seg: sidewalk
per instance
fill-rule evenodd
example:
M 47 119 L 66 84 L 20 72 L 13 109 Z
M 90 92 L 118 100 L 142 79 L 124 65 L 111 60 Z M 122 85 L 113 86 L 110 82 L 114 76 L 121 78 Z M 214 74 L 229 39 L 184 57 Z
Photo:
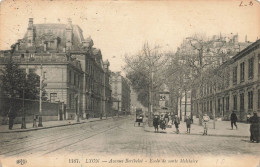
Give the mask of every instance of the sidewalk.
M 65 120 L 49 121 L 43 122 L 43 127 L 41 127 L 33 128 L 33 123 L 26 123 L 26 129 L 21 129 L 21 124 L 14 124 L 12 130 L 9 130 L 9 125 L 0 125 L 0 133 L 8 133 L 21 132 L 32 131 L 44 129 L 59 127 L 65 126 L 69 126 L 86 123 L 89 122 L 101 121 L 102 120 L 99 118 L 90 118 L 88 119 L 80 120 L 80 122 L 77 122 L 77 120 Z M 107 117 L 107 119 L 112 119 L 112 117 Z M 106 118 L 101 119 L 103 120 L 106 120 Z M 118 117 L 113 117 L 116 118 Z M 38 126 L 38 121 L 37 124 Z
M 213 120 L 210 120 L 208 123 L 208 135 L 206 136 L 211 136 L 230 137 L 235 137 L 248 138 L 250 137 L 250 133 L 249 128 L 250 130 L 250 124 L 242 123 L 239 122 L 237 123 L 238 129 L 236 130 L 235 126 L 233 131 L 231 128 L 231 124 L 230 121 L 216 121 L 215 124 L 215 129 L 213 129 Z M 203 131 L 204 131 L 203 127 L 199 125 L 197 121 L 196 121 L 192 124 L 191 125 L 191 130 L 189 135 L 203 135 Z M 181 122 L 179 126 L 180 134 L 178 135 L 183 135 L 183 134 L 187 135 L 186 123 L 182 121 Z M 167 133 L 175 133 L 176 131 L 175 127 L 176 126 L 172 125 L 172 128 L 168 128 L 165 130 L 163 130 L 159 129 L 159 132 L 165 131 Z M 154 127 L 150 127 L 146 124 L 143 129 L 147 132 L 154 132 Z

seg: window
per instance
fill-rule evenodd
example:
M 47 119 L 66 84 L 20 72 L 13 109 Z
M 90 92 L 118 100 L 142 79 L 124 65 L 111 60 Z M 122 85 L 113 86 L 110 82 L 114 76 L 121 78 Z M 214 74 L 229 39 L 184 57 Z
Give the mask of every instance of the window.
M 248 78 L 251 79 L 253 78 L 254 72 L 254 59 L 252 58 L 251 57 L 248 61 Z
M 78 74 L 74 73 L 74 85 L 76 85 L 77 81 L 77 75 Z
M 229 69 L 228 67 L 225 71 L 225 86 L 226 88 L 229 87 L 230 81 L 230 76 Z
M 30 58 L 34 58 L 34 54 L 32 53 L 30 53 Z
M 244 111 L 244 93 L 241 93 L 240 96 L 240 111 Z
M 235 110 L 236 112 L 237 108 L 237 95 L 233 95 L 233 110 Z
M 212 101 L 210 101 L 210 111 L 212 114 Z
M 244 64 L 246 63 L 242 62 L 240 65 L 240 82 L 243 82 L 244 80 Z
M 253 109 L 253 91 L 249 91 L 248 94 L 248 109 Z
M 220 105 L 221 99 L 220 98 L 218 99 L 217 112 L 220 113 Z
M 258 110 L 260 107 L 260 89 L 258 89 Z
M 226 111 L 229 111 L 229 97 L 230 96 L 226 97 Z
M 21 58 L 24 58 L 24 54 L 21 54 Z
M 234 85 L 237 84 L 237 66 L 233 68 L 233 83 Z
M 57 93 L 50 93 L 50 102 L 52 102 L 52 103 L 56 101 L 57 97 Z
M 78 74 L 78 83 L 77 84 L 79 89 L 80 87 L 80 76 Z
M 72 73 L 72 71 L 69 71 L 69 83 L 71 83 Z
M 72 108 L 72 94 L 69 94 L 69 101 L 68 102 L 69 108 Z
M 207 101 L 207 112 L 209 112 L 209 101 Z
M 258 55 L 258 76 L 260 76 L 260 52 Z

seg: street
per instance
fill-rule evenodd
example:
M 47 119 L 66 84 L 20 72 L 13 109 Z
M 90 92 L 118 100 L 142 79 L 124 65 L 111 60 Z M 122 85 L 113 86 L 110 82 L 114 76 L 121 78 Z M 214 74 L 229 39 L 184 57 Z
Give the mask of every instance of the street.
M 166 132 L 160 133 L 154 133 L 152 127 L 134 126 L 134 118 L 130 116 L 126 117 L 120 118 L 115 117 L 110 119 L 74 125 L 25 132 L 1 134 L 0 143 L 1 143 L 0 156 L 5 157 L 48 156 L 61 155 L 67 156 L 73 154 L 73 155 L 104 156 L 118 156 L 122 155 L 127 156 L 158 157 L 185 156 L 195 156 L 200 155 L 215 156 L 222 155 L 235 156 L 242 155 L 255 156 L 260 155 L 260 145 L 256 143 L 250 143 L 249 138 L 224 136 L 219 135 L 205 136 L 193 133 L 195 125 L 192 128 L 191 134 L 185 134 L 185 125 L 183 122 L 182 125 L 181 134 L 175 134 L 175 128 L 169 128 Z

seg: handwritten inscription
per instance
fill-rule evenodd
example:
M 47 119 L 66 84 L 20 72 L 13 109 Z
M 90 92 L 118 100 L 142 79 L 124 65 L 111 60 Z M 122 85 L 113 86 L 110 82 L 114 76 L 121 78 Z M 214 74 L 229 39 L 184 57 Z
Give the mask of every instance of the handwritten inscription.
M 253 6 L 254 5 L 252 1 L 247 2 L 241 1 L 239 5 L 239 7 Z

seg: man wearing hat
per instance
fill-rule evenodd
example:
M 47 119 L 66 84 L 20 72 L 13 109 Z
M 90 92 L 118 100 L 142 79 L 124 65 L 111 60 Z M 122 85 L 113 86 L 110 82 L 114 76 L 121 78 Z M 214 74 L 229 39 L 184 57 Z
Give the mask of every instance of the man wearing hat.
M 250 124 L 251 122 L 250 129 L 250 133 L 251 133 L 250 137 L 250 141 L 252 142 L 257 141 L 255 142 L 259 143 L 259 119 L 256 112 L 255 111 L 253 115 L 249 120 Z

